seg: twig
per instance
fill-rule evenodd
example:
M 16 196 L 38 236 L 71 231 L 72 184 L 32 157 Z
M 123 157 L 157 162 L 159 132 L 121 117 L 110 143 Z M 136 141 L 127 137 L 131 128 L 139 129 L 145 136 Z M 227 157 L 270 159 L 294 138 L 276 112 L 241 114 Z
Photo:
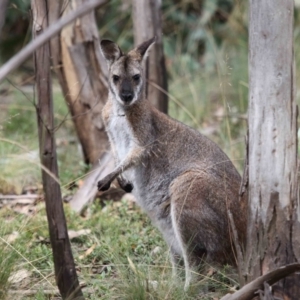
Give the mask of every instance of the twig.
M 29 296 L 38 294 L 41 290 L 29 289 L 31 290 L 9 290 L 8 293 L 9 295 L 24 296 Z M 53 289 L 51 290 L 42 290 L 42 292 L 45 295 L 55 295 L 60 296 L 58 289 Z M 84 291 L 89 294 L 91 294 L 95 293 L 95 289 L 91 288 L 84 288 Z
M 50 25 L 46 30 L 27 45 L 0 68 L 0 82 L 12 71 L 25 61 L 29 56 L 46 42 L 56 35 L 56 34 L 60 32 L 62 28 L 76 19 L 86 14 L 95 8 L 106 3 L 108 0 L 91 0 L 86 2 L 81 6 L 66 16 L 60 19 L 56 22 Z
M 242 285 L 244 284 L 244 280 L 243 276 L 244 270 L 244 257 L 242 249 L 239 242 L 238 234 L 233 218 L 231 211 L 228 208 L 228 211 L 227 211 L 230 223 L 231 228 L 233 235 L 234 241 L 233 239 L 234 246 L 236 250 L 237 257 L 237 261 L 240 283 Z

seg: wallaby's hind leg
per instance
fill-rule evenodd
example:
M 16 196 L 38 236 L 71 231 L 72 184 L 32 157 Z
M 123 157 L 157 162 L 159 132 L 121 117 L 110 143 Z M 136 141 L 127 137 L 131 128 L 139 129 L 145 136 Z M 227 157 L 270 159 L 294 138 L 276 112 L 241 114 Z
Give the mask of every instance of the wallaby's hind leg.
M 177 214 L 175 206 L 171 204 L 171 214 L 172 224 L 175 235 L 177 242 L 178 245 L 181 249 L 182 254 L 184 263 L 185 271 L 185 284 L 184 289 L 187 290 L 190 284 L 192 278 L 191 269 L 190 263 L 187 250 L 187 244 L 186 246 L 183 240 L 180 226 L 178 222 Z M 176 274 L 176 270 L 178 265 L 178 260 L 176 260 L 176 256 L 173 254 L 171 259 L 173 276 L 177 275 Z
M 192 271 L 193 273 L 193 269 L 198 268 L 199 265 L 203 258 L 206 254 L 206 250 L 202 248 L 195 249 L 197 245 L 194 246 L 192 232 L 189 240 L 188 241 L 184 235 L 185 230 L 186 230 L 185 226 L 181 222 L 181 212 L 180 208 L 176 202 L 172 204 L 171 207 L 171 214 L 172 224 L 177 243 L 181 250 L 182 257 L 183 258 L 179 259 L 175 252 L 172 256 L 171 259 L 173 270 L 172 268 L 173 276 L 177 275 L 176 274 L 177 268 L 180 263 L 183 260 L 185 271 L 185 282 L 184 289 L 186 290 L 188 289 L 193 278 Z
M 212 178 L 208 173 L 196 170 L 198 171 L 188 171 L 177 177 L 170 185 L 171 207 L 171 215 L 173 228 L 177 241 L 181 248 L 185 267 L 186 278 L 185 285 L 185 289 L 187 289 L 192 279 L 192 269 L 198 268 L 204 258 L 214 256 L 217 252 L 219 257 L 214 257 L 214 261 L 221 261 L 223 258 L 222 254 L 228 250 L 229 239 L 228 232 L 228 224 L 226 216 L 227 206 L 226 191 L 221 182 Z M 220 192 L 220 188 L 225 191 Z
M 172 275 L 173 279 L 176 279 L 177 277 L 177 271 L 178 267 L 183 267 L 184 262 L 183 261 L 182 257 L 177 253 L 175 249 L 171 246 L 170 249 L 170 255 L 172 267 Z M 176 240 L 177 242 L 177 237 Z M 178 243 L 177 244 L 178 246 Z

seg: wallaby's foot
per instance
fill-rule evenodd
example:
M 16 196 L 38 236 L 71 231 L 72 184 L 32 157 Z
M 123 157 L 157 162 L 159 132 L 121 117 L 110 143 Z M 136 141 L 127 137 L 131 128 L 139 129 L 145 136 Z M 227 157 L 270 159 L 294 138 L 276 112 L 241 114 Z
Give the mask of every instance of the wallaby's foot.
M 99 181 L 98 180 L 97 188 L 98 186 L 98 191 L 105 191 L 109 189 L 110 187 L 111 182 L 110 181 L 106 181 L 105 178 L 103 179 Z
M 123 178 L 124 177 L 119 176 L 117 179 L 120 186 L 126 193 L 130 193 L 133 189 L 133 185 L 128 181 Z

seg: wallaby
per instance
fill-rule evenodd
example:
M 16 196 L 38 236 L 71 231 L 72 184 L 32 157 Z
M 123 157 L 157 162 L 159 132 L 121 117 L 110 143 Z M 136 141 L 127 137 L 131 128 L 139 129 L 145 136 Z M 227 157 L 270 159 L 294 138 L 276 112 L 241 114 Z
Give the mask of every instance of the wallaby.
M 125 54 L 121 50 L 114 42 L 107 40 L 101 40 L 101 50 L 108 64 L 109 72 L 109 91 L 108 100 L 103 109 L 103 118 L 109 138 L 116 165 L 115 169 L 98 183 L 98 190 L 103 191 L 109 189 L 111 182 L 117 178 L 121 187 L 126 191 L 132 191 L 138 203 L 151 219 L 161 232 L 170 249 L 173 271 L 182 258 L 185 268 L 185 289 L 190 285 L 192 269 L 200 264 L 203 259 L 211 263 L 226 263 L 235 264 L 235 258 L 232 234 L 227 212 L 231 211 L 235 225 L 238 230 L 240 243 L 243 245 L 246 233 L 246 197 L 239 199 L 239 189 L 241 177 L 227 156 L 216 144 L 193 129 L 175 120 L 156 109 L 145 96 L 145 72 L 143 68 L 143 63 L 151 46 L 155 41 L 154 37 Z

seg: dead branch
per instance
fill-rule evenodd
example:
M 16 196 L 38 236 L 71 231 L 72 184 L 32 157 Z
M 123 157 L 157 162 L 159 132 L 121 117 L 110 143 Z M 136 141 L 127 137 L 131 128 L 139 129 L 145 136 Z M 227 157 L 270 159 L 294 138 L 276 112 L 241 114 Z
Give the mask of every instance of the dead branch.
M 99 160 L 98 166 L 94 166 L 92 170 L 84 181 L 84 185 L 79 189 L 70 202 L 71 208 L 77 212 L 81 213 L 88 204 L 93 201 L 97 192 L 97 182 L 109 173 L 110 173 L 113 167 L 113 160 L 112 155 L 109 151 L 109 153 L 104 153 L 102 157 Z
M 259 277 L 254 280 L 241 288 L 241 289 L 233 294 L 228 294 L 220 299 L 223 300 L 250 300 L 254 297 L 256 292 L 259 290 L 264 289 L 264 284 L 265 282 L 271 285 L 275 283 L 281 279 L 297 271 L 300 271 L 300 266 L 299 262 L 294 264 L 286 265 Z
M 88 1 L 77 9 L 73 11 L 65 17 L 61 18 L 56 22 L 52 24 L 40 35 L 35 39 L 28 44 L 0 68 L 0 82 L 12 71 L 25 61 L 29 56 L 46 42 L 48 41 L 58 33 L 60 32 L 62 28 L 76 19 L 84 15 L 95 8 L 106 3 L 108 0 L 91 0 Z

